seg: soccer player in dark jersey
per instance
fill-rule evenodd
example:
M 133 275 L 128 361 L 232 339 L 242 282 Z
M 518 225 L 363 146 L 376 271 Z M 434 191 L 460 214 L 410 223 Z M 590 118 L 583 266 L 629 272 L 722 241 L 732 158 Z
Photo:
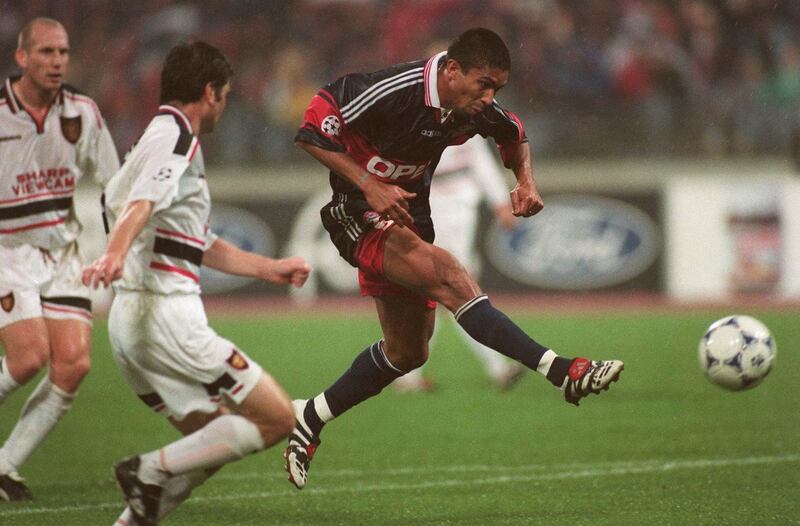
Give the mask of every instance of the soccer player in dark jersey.
M 314 398 L 293 402 L 297 423 L 284 454 L 290 481 L 300 490 L 305 486 L 310 462 L 320 442 L 319 435 L 324 425 L 359 403 L 377 394 L 395 379 L 426 362 L 436 302 L 445 306 L 472 338 L 538 372 L 565 393 L 565 400 L 576 405 L 584 396 L 604 390 L 619 377 L 624 365 L 619 360 L 594 361 L 583 358 L 564 358 L 535 341 L 494 306 L 466 270 L 450 253 L 432 244 L 435 235 L 428 200 L 430 179 L 444 147 L 462 143 L 475 134 L 494 137 L 505 166 L 514 172 L 517 182 L 511 193 L 513 214 L 529 218 L 544 208 L 532 172 L 529 144 L 520 119 L 497 104 L 494 97 L 509 79 L 510 57 L 504 41 L 491 30 L 476 27 L 461 34 L 445 51 L 426 60 L 397 65 L 368 74 L 349 74 L 325 86 L 311 101 L 295 142 L 329 169 L 333 198 L 321 211 L 322 222 L 342 257 L 358 269 L 361 294 L 374 297 L 384 337 L 357 355 L 350 368 L 326 390 Z

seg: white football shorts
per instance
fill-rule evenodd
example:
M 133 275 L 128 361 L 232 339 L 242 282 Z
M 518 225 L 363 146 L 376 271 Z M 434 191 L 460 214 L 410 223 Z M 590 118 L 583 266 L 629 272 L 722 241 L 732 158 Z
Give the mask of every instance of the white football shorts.
M 64 247 L 50 251 L 27 245 L 12 247 L 0 246 L 0 298 L 0 328 L 21 320 L 40 317 L 50 319 L 76 319 L 91 325 L 92 321 L 90 289 L 81 283 L 83 260 L 76 242 L 72 242 Z
M 140 399 L 157 412 L 180 420 L 192 412 L 213 413 L 225 402 L 241 404 L 262 376 L 262 368 L 232 343 L 216 334 L 209 326 L 200 295 L 182 294 L 166 295 L 147 292 L 118 290 L 109 314 L 108 325 L 114 357 L 124 378 Z

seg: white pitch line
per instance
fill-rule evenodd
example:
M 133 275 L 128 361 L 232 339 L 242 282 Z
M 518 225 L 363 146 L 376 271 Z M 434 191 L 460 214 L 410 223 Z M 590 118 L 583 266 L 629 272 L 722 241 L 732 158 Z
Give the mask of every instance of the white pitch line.
M 559 471 L 559 466 L 538 465 L 511 467 L 476 465 L 451 466 L 440 468 L 405 468 L 368 472 L 378 474 L 411 474 L 434 471 L 484 472 L 490 467 L 495 472 L 506 472 L 548 469 L 556 472 L 527 474 L 523 473 L 502 475 L 469 480 L 456 479 L 434 480 L 412 483 L 389 483 L 338 485 L 334 487 L 310 488 L 303 491 L 302 495 L 324 495 L 344 493 L 362 493 L 378 491 L 397 491 L 515 483 L 632 475 L 688 469 L 697 469 L 782 463 L 800 462 L 800 453 L 785 455 L 735 458 L 682 460 L 665 461 L 661 460 L 614 462 L 584 465 L 582 469 Z M 120 501 L 70 506 L 27 508 L 0 511 L 0 517 L 42 514 L 53 514 L 110 509 L 122 510 L 124 504 Z M 185 505 L 194 503 L 291 497 L 301 495 L 297 490 L 276 491 L 200 496 L 191 498 Z M 341 470 L 342 473 L 353 474 L 356 470 Z M 239 476 L 225 478 L 248 478 Z

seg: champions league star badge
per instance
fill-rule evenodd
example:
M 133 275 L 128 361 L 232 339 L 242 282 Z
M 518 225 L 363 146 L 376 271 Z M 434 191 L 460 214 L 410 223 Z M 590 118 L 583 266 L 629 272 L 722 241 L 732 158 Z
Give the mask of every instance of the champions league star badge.
M 73 144 L 77 142 L 81 135 L 82 127 L 81 116 L 70 118 L 61 117 L 60 120 L 62 134 L 67 141 Z
M 334 115 L 327 115 L 321 124 L 321 130 L 326 134 L 330 136 L 335 137 L 339 136 L 341 132 L 341 124 L 338 118 Z
M 248 364 L 244 357 L 240 354 L 238 350 L 233 349 L 232 353 L 226 361 L 231 367 L 237 370 L 244 370 L 248 368 Z
M 12 292 L 7 295 L 1 298 L 0 299 L 0 305 L 5 312 L 11 312 L 15 305 L 15 300 L 14 293 Z

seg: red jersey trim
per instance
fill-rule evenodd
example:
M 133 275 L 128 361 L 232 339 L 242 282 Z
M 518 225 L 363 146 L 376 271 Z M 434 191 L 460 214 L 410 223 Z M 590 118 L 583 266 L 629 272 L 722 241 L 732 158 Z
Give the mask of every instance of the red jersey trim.
M 2 205 L 14 203 L 31 200 L 35 200 L 39 198 L 61 196 L 74 194 L 74 188 L 69 190 L 57 191 L 38 193 L 40 194 L 33 194 L 22 197 L 9 199 L 5 200 L 0 200 L 0 205 Z
M 0 234 L 11 234 L 19 232 L 24 231 L 52 226 L 62 223 L 66 222 L 66 217 L 62 217 L 55 220 L 48 221 L 26 225 L 19 227 L 8 229 L 0 229 Z
M 92 315 L 84 310 L 80 309 L 72 309 L 65 307 L 56 307 L 42 302 L 42 309 L 58 312 L 78 315 L 88 320 L 92 320 L 93 319 Z
M 178 232 L 172 231 L 156 227 L 155 231 L 160 234 L 196 243 L 204 247 L 205 245 L 205 240 L 200 239 Z
M 189 278 L 198 283 L 200 283 L 199 276 L 187 270 L 177 267 L 153 261 L 150 263 L 149 267 L 153 269 L 176 273 Z
M 188 159 L 191 163 L 198 149 L 200 144 L 199 140 L 195 137 L 194 140 L 194 144 L 188 157 Z
M 99 129 L 103 129 L 103 122 L 98 108 L 95 102 L 89 97 L 77 94 L 65 93 L 66 97 L 75 102 L 78 102 L 86 104 L 90 106 L 95 116 L 96 122 Z
M 9 105 L 9 107 L 12 113 L 17 113 L 20 108 L 20 103 L 16 100 L 16 96 L 12 89 L 11 78 L 7 78 L 5 83 L 6 93 L 6 99 Z
M 439 61 L 442 57 L 446 55 L 446 51 L 445 51 L 431 57 L 427 62 L 424 69 L 425 101 L 426 106 L 437 108 L 441 108 L 438 90 L 437 78 Z

